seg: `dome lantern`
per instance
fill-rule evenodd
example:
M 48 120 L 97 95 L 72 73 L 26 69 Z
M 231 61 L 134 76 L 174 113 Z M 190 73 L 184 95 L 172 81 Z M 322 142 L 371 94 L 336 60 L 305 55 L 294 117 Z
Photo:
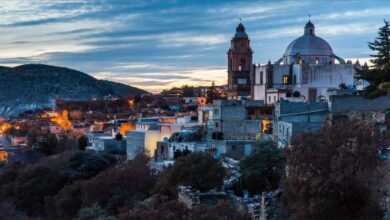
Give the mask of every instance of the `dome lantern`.
M 304 35 L 315 35 L 315 27 L 313 23 L 309 20 L 308 23 L 307 22 L 304 28 Z

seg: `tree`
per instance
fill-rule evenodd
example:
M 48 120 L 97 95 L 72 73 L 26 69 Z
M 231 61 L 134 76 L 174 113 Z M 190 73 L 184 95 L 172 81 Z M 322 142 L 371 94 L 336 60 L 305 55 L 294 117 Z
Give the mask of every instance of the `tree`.
M 369 55 L 375 59 L 373 59 L 369 60 L 374 64 L 374 68 L 379 69 L 389 69 L 390 67 L 390 26 L 388 21 L 384 20 L 385 25 L 379 28 L 378 35 L 379 35 L 373 42 L 369 42 L 369 45 L 368 43 L 370 49 L 377 52 L 377 54 Z
M 153 220 L 157 219 L 162 220 L 169 220 L 173 219 L 177 220 L 182 219 L 189 219 L 189 210 L 181 203 L 176 200 L 172 200 L 165 196 L 155 195 L 138 204 L 133 208 L 131 210 L 127 209 L 122 209 L 118 215 L 119 220 L 130 220 L 128 219 L 135 220 L 139 219 L 148 220 Z
M 283 185 L 284 198 L 286 204 L 290 204 L 293 211 L 293 217 L 299 219 L 377 219 L 381 218 L 381 212 L 376 201 L 371 195 L 371 190 L 374 186 L 376 171 L 381 162 L 377 155 L 380 147 L 384 145 L 383 138 L 376 127 L 372 124 L 367 123 L 363 121 L 352 121 L 346 120 L 337 122 L 332 125 L 327 125 L 320 131 L 312 133 L 305 133 L 295 137 L 292 141 L 292 147 L 288 149 L 287 160 L 288 174 Z
M 194 89 L 194 87 L 193 86 L 183 85 L 182 87 L 183 95 L 181 96 L 186 97 L 193 97 L 195 92 Z
M 224 168 L 218 160 L 217 160 L 211 155 L 204 153 L 192 153 L 188 155 L 180 157 L 176 161 L 174 165 L 168 170 L 160 180 L 160 184 L 164 183 L 164 184 L 171 192 L 175 192 L 178 185 L 187 185 L 192 187 L 201 191 L 206 191 L 214 188 L 219 189 L 222 187 L 223 182 L 226 172 Z M 160 187 L 164 187 L 160 185 L 157 186 Z
M 213 81 L 211 86 L 209 90 L 206 93 L 206 102 L 209 103 L 213 103 L 213 100 L 220 99 L 221 99 L 221 95 L 219 91 L 216 89 L 215 82 Z
M 36 128 L 32 128 L 31 130 L 30 128 L 27 134 L 27 145 L 31 147 L 36 146 L 38 142 L 38 134 L 36 130 Z
M 230 202 L 224 201 L 218 204 L 213 206 L 207 205 L 201 205 L 196 207 L 192 209 L 190 214 L 191 218 L 189 219 L 198 220 L 211 219 L 228 220 L 232 219 L 237 220 L 249 220 L 254 219 L 249 214 L 244 211 L 246 210 L 237 210 Z
M 78 148 L 83 151 L 85 151 L 85 150 L 88 145 L 88 138 L 84 135 L 82 136 L 78 139 Z
M 77 213 L 81 207 L 81 196 L 82 192 L 81 190 L 82 186 L 82 182 L 81 181 L 71 184 L 67 185 L 60 190 L 53 198 L 53 203 L 54 207 L 57 217 L 66 218 L 71 219 L 76 216 Z
M 37 144 L 39 144 L 38 149 L 38 150 L 47 155 L 51 155 L 56 153 L 58 148 L 58 140 L 55 134 L 50 134 L 43 137 L 42 141 Z
M 250 155 L 242 159 L 240 163 L 241 181 L 244 188 L 248 190 L 251 194 L 255 194 L 260 193 L 266 191 L 271 191 L 276 189 L 279 187 L 279 183 L 284 173 L 285 164 L 285 160 L 281 149 L 279 149 L 275 143 L 271 141 L 264 142 L 259 142 L 256 147 Z
M 92 206 L 81 209 L 78 213 L 76 220 L 97 220 L 102 219 L 100 220 L 106 219 L 106 218 L 108 215 L 106 211 L 97 204 L 92 205 Z
M 379 27 L 378 36 L 373 42 L 368 43 L 369 48 L 377 53 L 375 54 L 369 55 L 374 58 L 370 60 L 374 65 L 374 68 L 366 70 L 359 70 L 357 76 L 358 79 L 362 79 L 367 81 L 371 84 L 364 90 L 367 97 L 374 98 L 381 95 L 385 95 L 389 92 L 380 88 L 379 89 L 380 84 L 390 82 L 390 27 L 388 21 L 384 20 L 385 25 L 380 28 Z
M 35 216 L 42 215 L 45 210 L 44 202 L 46 197 L 55 195 L 66 183 L 66 176 L 62 173 L 55 170 L 49 167 L 42 166 L 38 165 L 32 165 L 23 170 L 12 184 L 15 194 L 13 198 L 15 199 L 17 208 L 24 211 L 31 216 Z
M 107 210 L 111 214 L 115 214 L 122 207 L 127 206 L 132 207 L 136 203 L 145 199 L 149 196 L 151 190 L 155 184 L 156 178 L 150 170 L 149 163 L 149 159 L 147 156 L 140 154 L 123 166 L 115 168 L 111 168 L 104 171 L 89 180 L 84 182 L 82 190 L 82 202 L 83 206 L 90 206 L 96 203 Z

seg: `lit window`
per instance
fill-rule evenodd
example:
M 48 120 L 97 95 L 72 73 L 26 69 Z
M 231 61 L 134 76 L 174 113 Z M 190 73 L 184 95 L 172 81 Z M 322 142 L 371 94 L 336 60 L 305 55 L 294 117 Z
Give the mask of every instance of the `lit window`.
M 283 78 L 283 84 L 288 84 L 289 82 L 289 76 L 288 75 L 284 75 Z
M 316 64 L 319 64 L 319 58 L 317 57 L 315 61 Z

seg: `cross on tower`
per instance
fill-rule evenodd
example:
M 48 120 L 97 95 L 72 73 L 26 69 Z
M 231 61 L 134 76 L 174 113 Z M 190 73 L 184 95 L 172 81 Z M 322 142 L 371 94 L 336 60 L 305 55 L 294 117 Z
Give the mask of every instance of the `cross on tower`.
M 308 17 L 310 22 L 311 15 L 309 13 Z

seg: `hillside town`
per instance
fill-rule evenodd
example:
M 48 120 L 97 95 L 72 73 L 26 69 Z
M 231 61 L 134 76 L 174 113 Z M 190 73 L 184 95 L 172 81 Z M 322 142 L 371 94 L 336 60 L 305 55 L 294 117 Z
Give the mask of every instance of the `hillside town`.
M 61 161 L 73 156 L 57 156 L 76 152 L 83 155 L 68 166 L 80 166 L 77 175 L 70 177 L 75 179 L 74 184 L 89 170 L 96 170 L 97 177 L 104 175 L 109 179 L 110 175 L 100 167 L 98 160 L 105 161 L 116 160 L 115 165 L 107 165 L 108 169 L 119 169 L 129 163 L 128 173 L 122 177 L 140 172 L 130 178 L 151 181 L 155 177 L 148 177 L 140 171 L 136 171 L 141 155 L 148 159 L 145 165 L 157 175 L 169 175 L 180 165 L 186 168 L 176 172 L 177 185 L 167 185 L 173 177 L 162 183 L 157 181 L 159 190 L 172 194 L 182 210 L 194 210 L 180 216 L 194 216 L 205 207 L 233 208 L 235 214 L 223 219 L 284 219 L 289 215 L 282 203 L 284 197 L 299 193 L 298 187 L 298 178 L 314 178 L 316 170 L 296 173 L 308 164 L 297 162 L 301 155 L 305 155 L 305 147 L 323 146 L 330 143 L 340 146 L 365 146 L 366 140 L 374 150 L 367 153 L 366 158 L 378 158 L 378 163 L 385 163 L 390 157 L 387 150 L 390 139 L 387 135 L 390 119 L 389 85 L 364 75 L 368 71 L 390 68 L 389 50 L 390 45 L 387 41 L 387 60 L 382 69 L 378 63 L 370 64 L 347 60 L 336 55 L 328 42 L 317 35 L 317 29 L 323 28 L 309 19 L 302 27 L 301 35 L 291 41 L 284 51 L 280 51 L 280 59 L 259 65 L 251 55 L 262 48 L 253 47 L 243 21 L 234 27 L 226 58 L 227 80 L 226 85 L 194 86 L 185 85 L 165 90 L 157 94 L 146 94 L 124 97 L 111 96 L 83 101 L 57 99 L 53 108 L 32 109 L 18 115 L 0 118 L 0 159 L 3 169 L 41 164 L 45 161 Z M 119 219 L 136 219 L 147 214 L 147 209 L 163 209 L 171 200 L 155 196 L 164 193 L 151 193 L 146 188 L 142 195 L 128 192 L 132 203 Z M 223 170 L 213 172 L 213 178 L 221 175 L 222 183 L 205 188 L 206 180 L 197 186 L 190 180 L 179 180 L 184 174 L 196 178 L 203 173 L 192 166 L 205 166 L 215 160 Z M 83 202 L 93 200 L 91 196 L 82 198 L 83 208 L 96 213 L 103 208 L 112 216 L 123 210 L 110 208 L 118 205 L 122 200 L 103 199 L 92 202 Z M 390 217 L 389 186 L 378 185 L 375 198 L 380 200 L 381 215 Z M 245 166 L 250 167 L 256 159 L 255 155 L 260 155 L 260 161 L 274 164 L 266 169 L 269 176 L 256 176 L 257 180 L 253 180 Z M 347 157 L 356 150 L 339 150 L 340 157 L 330 156 L 334 164 L 332 168 L 345 167 L 344 160 L 354 164 L 356 159 Z M 25 210 L 21 204 L 15 208 L 20 211 L 20 220 L 39 216 L 50 206 L 35 210 L 34 206 Z M 87 189 L 93 191 L 116 185 L 94 180 Z M 337 213 L 330 213 L 334 216 L 298 215 L 293 217 L 304 219 L 337 218 Z M 317 150 L 313 149 L 310 153 L 313 158 L 324 156 L 323 162 L 328 159 L 321 152 L 331 148 Z M 63 219 L 73 219 L 76 215 L 81 216 L 80 206 Z M 2 207 L 7 194 L 17 196 L 17 192 L 2 190 Z M 35 202 L 46 203 L 60 194 L 53 194 Z M 341 131 L 343 126 L 353 136 L 343 136 L 342 132 L 335 134 L 331 131 Z M 366 208 L 366 203 L 350 206 L 346 210 L 352 211 L 357 207 Z M 84 159 L 96 164 L 80 169 Z M 389 178 L 389 169 L 386 164 L 382 179 Z M 178 219 L 175 213 L 169 218 L 162 214 L 159 219 Z M 343 218 L 356 217 L 345 210 Z M 112 174 L 112 180 L 121 179 L 121 174 Z M 62 216 L 57 206 L 57 213 L 52 214 L 48 212 L 48 216 Z M 374 140 L 358 139 L 371 136 L 379 137 Z M 10 186 L 6 181 L 0 180 L 1 187 Z M 206 161 L 202 161 L 201 155 L 211 156 Z M 390 35 L 389 24 L 385 20 L 385 27 Z M 150 214 L 150 219 L 158 219 L 157 215 Z M 192 162 L 186 162 L 184 158 L 193 158 Z M 279 183 L 283 180 L 287 181 L 284 187 Z M 124 180 L 124 184 L 138 184 Z M 264 159 L 269 154 L 276 158 Z M 364 170 L 364 174 L 368 176 L 371 171 Z M 293 193 L 288 190 L 286 186 L 291 186 Z M 325 203 L 316 205 L 326 208 Z M 170 212 L 176 208 L 166 207 Z M 370 209 L 372 215 L 379 213 Z M 55 162 L 56 166 L 65 166 Z M 312 162 L 316 166 L 322 163 Z M 214 165 L 209 165 L 211 171 Z M 268 148 L 273 152 L 266 152 Z

